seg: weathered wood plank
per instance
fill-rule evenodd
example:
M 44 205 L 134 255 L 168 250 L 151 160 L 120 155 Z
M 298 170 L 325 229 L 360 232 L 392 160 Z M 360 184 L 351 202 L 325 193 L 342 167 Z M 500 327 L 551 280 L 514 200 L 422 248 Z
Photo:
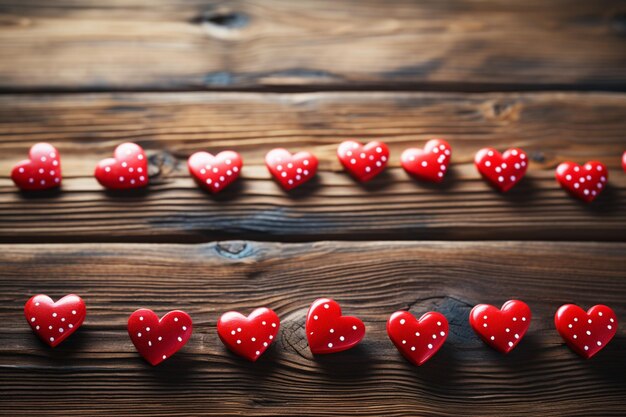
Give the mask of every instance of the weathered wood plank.
M 341 1 L 329 0 L 292 1 L 288 0 L 225 1 L 135 0 L 98 2 L 93 0 L 19 1 L 1 0 L 0 7 L 0 88 L 7 90 L 62 89 L 80 90 L 135 89 L 221 89 L 295 87 L 324 88 L 346 87 L 471 89 L 530 88 L 624 88 L 626 84 L 625 31 L 626 5 L 620 0 L 570 0 L 513 2 L 506 0 L 455 0 L 434 2 L 358 0 Z
M 626 147 L 626 96 L 621 94 L 553 94 L 325 93 L 306 94 L 177 93 L 155 94 L 28 96 L 2 96 L 0 104 L 0 241 L 205 241 L 226 237 L 291 240 L 384 238 L 403 239 L 568 239 L 623 240 L 626 232 L 626 177 L 620 167 L 620 155 Z M 136 141 L 148 149 L 154 174 L 149 190 L 132 195 L 105 193 L 91 175 L 98 160 L 110 155 L 115 145 L 127 140 Z M 25 156 L 30 145 L 38 141 L 50 141 L 60 149 L 65 180 L 62 192 L 35 196 L 19 194 L 8 177 L 12 165 Z M 526 179 L 507 195 L 500 195 L 483 182 L 473 166 L 473 154 L 488 144 L 502 149 L 517 145 L 527 150 L 532 159 Z M 217 151 L 230 148 L 242 153 L 245 164 L 240 182 L 214 198 L 197 188 L 187 172 L 185 158 L 196 150 Z M 341 168 L 335 154 L 337 144 L 346 138 L 381 139 L 389 143 L 392 153 L 388 172 L 367 186 L 357 185 Z M 399 155 L 405 147 L 420 146 L 430 137 L 447 138 L 454 148 L 450 177 L 440 186 L 430 186 L 410 179 L 399 166 Z M 313 151 L 320 159 L 319 179 L 290 194 L 283 192 L 271 179 L 262 161 L 266 152 L 276 146 Z M 554 167 L 567 158 L 581 163 L 591 158 L 603 161 L 610 167 L 610 187 L 589 207 L 569 197 L 554 181 Z
M 573 302 L 586 307 L 600 302 L 613 306 L 620 321 L 626 317 L 626 283 L 624 279 L 626 243 L 458 242 L 327 242 L 287 244 L 232 241 L 199 245 L 60 244 L 54 245 L 0 245 L 0 409 L 4 415 L 101 415 L 233 415 L 245 412 L 251 415 L 290 415 L 296 406 L 298 415 L 528 415 L 620 415 L 625 410 L 626 332 L 622 324 L 615 339 L 591 361 L 582 360 L 568 349 L 554 329 L 553 314 L 562 303 Z M 175 308 L 183 308 L 194 318 L 194 334 L 182 352 L 155 369 L 139 358 L 126 334 L 126 318 L 136 307 L 151 307 L 160 313 Z M 367 325 L 366 339 L 352 351 L 316 359 L 308 351 L 302 328 L 308 305 L 318 296 L 334 297 L 348 313 L 361 317 Z M 214 328 L 220 314 L 230 309 L 248 311 L 263 304 L 275 309 L 283 321 L 276 345 L 256 364 L 247 363 L 228 353 L 219 341 Z M 385 334 L 385 321 L 397 309 L 408 309 L 418 316 L 433 308 L 445 314 L 451 323 L 449 339 L 437 356 L 418 369 L 402 359 Z M 71 292 L 81 293 L 88 306 L 88 317 L 82 329 L 53 351 L 32 335 L 23 317 L 23 303 L 34 293 L 46 293 L 55 297 Z M 526 300 L 533 310 L 533 321 L 527 337 L 506 357 L 485 346 L 472 332 L 467 322 L 470 307 L 479 302 L 499 304 L 512 297 Z

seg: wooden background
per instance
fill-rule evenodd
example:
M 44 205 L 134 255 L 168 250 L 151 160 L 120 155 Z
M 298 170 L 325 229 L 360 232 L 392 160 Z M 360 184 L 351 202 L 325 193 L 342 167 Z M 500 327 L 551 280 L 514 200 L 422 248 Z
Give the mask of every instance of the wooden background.
M 259 0 L 253 1 L 141 0 L 0 0 L 0 414 L 9 416 L 240 415 L 380 416 L 427 415 L 626 415 L 626 327 L 622 324 L 613 342 L 589 362 L 568 350 L 552 326 L 554 312 L 563 303 L 609 304 L 626 323 L 626 176 L 619 163 L 626 146 L 626 2 L 622 0 L 450 0 L 433 2 L 409 0 Z M 161 314 L 178 307 L 194 318 L 194 336 L 176 356 L 154 369 L 138 356 L 126 334 L 127 316 L 141 306 Z M 320 296 L 333 297 L 367 324 L 367 338 L 354 350 L 317 359 L 310 354 L 302 328 L 309 304 Z M 245 312 L 262 305 L 275 309 L 283 321 L 277 343 L 254 365 L 226 352 L 214 330 L 219 315 L 231 308 Z M 449 317 L 451 333 L 441 352 L 419 369 L 402 359 L 385 334 L 386 318 L 400 308 L 418 315 L 434 309 Z M 534 316 L 528 335 L 510 355 L 504 356 L 485 346 L 467 325 L 469 310 L 478 303 L 500 304 L 513 297 L 528 301 Z M 86 300 L 89 314 L 82 329 L 53 351 L 39 341 L 23 319 L 23 305 L 32 294 L 45 293 L 56 299 L 73 291 Z M 125 140 L 142 144 L 150 157 L 151 185 L 135 193 L 104 192 L 92 176 L 95 164 Z M 63 189 L 34 195 L 17 192 L 9 177 L 11 167 L 38 141 L 52 142 L 62 154 Z M 525 179 L 507 195 L 497 193 L 481 180 L 472 163 L 474 152 L 485 146 L 525 148 L 532 160 Z M 245 164 L 240 181 L 213 197 L 197 188 L 187 174 L 185 159 L 196 150 L 241 152 Z M 392 148 L 389 169 L 369 184 L 356 184 L 341 168 L 334 151 L 344 139 L 383 140 Z M 315 180 L 287 195 L 271 179 L 262 161 L 266 151 L 278 146 L 312 151 L 320 158 L 320 172 Z M 400 152 L 436 136 L 453 145 L 452 167 L 439 187 L 411 180 L 398 165 Z M 569 197 L 554 181 L 554 168 L 563 160 L 583 161 L 598 159 L 609 167 L 609 186 L 593 204 L 587 206 Z

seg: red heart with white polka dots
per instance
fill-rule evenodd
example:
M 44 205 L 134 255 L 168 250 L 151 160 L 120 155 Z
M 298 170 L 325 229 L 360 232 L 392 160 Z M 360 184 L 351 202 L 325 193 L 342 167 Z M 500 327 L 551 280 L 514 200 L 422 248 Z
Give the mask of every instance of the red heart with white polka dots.
M 427 142 L 424 149 L 409 148 L 404 151 L 401 156 L 401 163 L 406 172 L 419 179 L 437 183 L 442 181 L 447 170 L 451 156 L 451 147 L 447 142 L 439 139 L 434 139 Z
M 116 148 L 114 154 L 114 158 L 108 158 L 99 162 L 95 170 L 95 177 L 101 185 L 109 189 L 129 189 L 143 187 L 148 184 L 147 159 L 144 151 L 139 145 L 132 143 L 123 143 Z
M 415 365 L 420 366 L 432 357 L 441 347 L 447 338 L 448 332 L 448 321 L 442 314 L 435 312 L 427 312 L 418 320 L 410 313 L 406 311 L 399 311 L 392 314 L 387 323 L 387 332 L 389 337 L 396 347 L 405 358 Z
M 157 365 L 166 359 L 172 356 L 186 344 L 192 333 L 192 321 L 189 315 L 183 311 L 177 310 L 172 311 L 166 314 L 160 319 L 152 310 L 146 309 L 139 309 L 130 316 L 128 322 L 128 332 L 131 339 L 137 350 L 147 361 L 153 365 Z
M 608 180 L 608 171 L 603 163 L 596 161 L 589 161 L 582 167 L 572 162 L 564 162 L 559 165 L 556 170 L 556 177 L 561 186 L 565 189 L 572 195 L 588 203 L 595 199 L 605 187 Z
M 304 183 L 312 178 L 316 173 L 318 165 L 318 159 L 312 154 L 305 151 L 292 154 L 283 148 L 279 148 L 268 152 L 265 159 L 267 168 L 276 180 L 286 190 L 290 190 Z
M 275 312 L 267 308 L 258 308 L 247 317 L 237 312 L 228 312 L 222 315 L 217 324 L 217 329 L 218 335 L 223 343 L 233 352 L 253 362 L 257 360 L 271 344 L 275 338 L 279 329 L 280 321 Z
M 62 178 L 61 174 L 60 157 L 58 151 L 51 145 L 47 143 L 37 143 L 31 147 L 29 154 L 29 159 L 21 161 L 15 165 L 12 170 L 11 177 L 14 183 L 21 189 L 27 191 L 38 191 L 60 186 Z
M 495 349 L 506 354 L 515 348 L 518 343 L 522 340 L 529 327 L 531 319 L 531 311 L 527 304 L 518 300 L 509 300 L 499 309 L 491 305 L 483 304 L 476 305 L 471 311 L 469 319 L 470 325 L 483 341 Z
M 614 336 L 617 330 L 617 319 L 613 310 L 607 306 L 603 305 L 595 305 L 586 312 L 577 305 L 567 304 L 560 307 L 555 314 L 555 325 L 557 330 L 568 346 L 574 351 L 585 358 L 589 359 L 606 346 Z
M 231 183 L 237 179 L 243 164 L 242 159 L 239 154 L 233 151 L 224 151 L 214 156 L 206 152 L 197 152 L 191 155 L 188 160 L 188 168 L 190 173 L 201 187 L 213 193 L 217 193 L 225 188 Z
M 365 327 L 362 321 L 356 317 L 348 316 L 342 316 L 341 307 L 333 299 L 323 298 L 315 301 L 311 306 L 308 312 L 306 320 L 305 329 L 310 349 L 313 354 L 325 354 L 343 351 L 351 348 L 360 342 L 363 338 L 365 334 Z
M 30 298 L 25 305 L 24 312 L 26 318 L 33 331 L 45 342 L 52 347 L 55 347 L 72 334 L 82 325 L 86 315 L 86 308 L 82 299 L 78 295 L 70 294 L 55 302 L 51 298 L 46 295 L 37 295 Z
M 482 177 L 503 193 L 509 190 L 522 179 L 526 172 L 527 168 L 527 156 L 525 152 L 518 148 L 513 148 L 508 150 L 501 154 L 496 150 L 492 148 L 484 148 L 477 153 L 475 157 L 475 164 Z
M 363 182 L 369 181 L 382 172 L 385 168 L 387 164 L 389 156 L 389 149 L 385 143 L 377 141 L 370 142 L 364 146 L 360 143 L 353 141 L 343 141 L 338 148 L 337 154 L 340 161 L 346 170 L 357 180 Z

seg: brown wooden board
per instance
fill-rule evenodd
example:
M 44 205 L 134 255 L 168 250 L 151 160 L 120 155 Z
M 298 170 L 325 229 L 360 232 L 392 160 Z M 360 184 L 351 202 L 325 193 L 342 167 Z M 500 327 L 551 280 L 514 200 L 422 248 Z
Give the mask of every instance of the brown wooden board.
M 625 243 L 477 242 L 325 242 L 290 244 L 229 241 L 199 245 L 101 244 L 0 245 L 0 414 L 15 416 L 208 415 L 389 415 L 622 415 L 626 407 L 626 331 L 621 322 L 616 338 L 591 360 L 584 360 L 568 349 L 555 330 L 552 316 L 563 303 L 576 303 L 586 308 L 599 302 L 613 306 L 619 320 L 626 321 Z M 185 309 L 194 319 L 194 335 L 181 351 L 158 367 L 151 367 L 136 354 L 125 329 L 128 316 L 138 307 L 153 308 L 159 315 L 176 308 Z M 323 357 L 311 356 L 302 329 L 309 304 L 319 296 L 330 296 L 342 304 L 344 313 L 361 317 L 368 331 L 362 343 L 350 351 Z M 248 312 L 259 305 L 274 308 L 283 321 L 276 342 L 255 365 L 228 353 L 214 331 L 219 314 L 232 309 Z M 404 308 L 419 316 L 432 309 L 445 314 L 450 322 L 450 335 L 440 352 L 419 369 L 403 359 L 386 336 L 385 323 L 391 313 Z M 23 316 L 23 305 L 32 294 L 45 293 L 57 298 L 71 291 L 81 295 L 89 307 L 84 327 L 54 350 L 36 339 Z M 468 326 L 468 313 L 474 304 L 484 302 L 498 305 L 511 298 L 525 299 L 534 313 L 530 331 L 510 355 L 502 355 L 483 344 Z
M 519 93 L 461 94 L 425 93 L 343 93 L 287 94 L 229 93 L 190 93 L 0 96 L 0 240 L 7 242 L 24 241 L 205 241 L 224 237 L 289 240 L 388 238 L 393 239 L 440 239 L 623 240 L 626 235 L 626 175 L 621 168 L 621 154 L 626 148 L 626 100 L 624 94 L 598 93 Z M 115 146 L 127 140 L 143 145 L 150 156 L 153 183 L 143 192 L 121 194 L 104 191 L 92 176 L 97 161 L 111 155 Z M 30 145 L 49 140 L 61 152 L 64 181 L 62 191 L 35 195 L 19 193 L 8 176 L 13 164 L 26 157 Z M 228 148 L 241 152 L 245 165 L 239 181 L 215 197 L 199 189 L 187 173 L 186 158 L 199 149 L 215 152 Z M 528 151 L 531 161 L 526 178 L 506 195 L 499 194 L 481 179 L 473 164 L 474 152 L 488 145 L 502 150 L 516 145 Z M 342 170 L 335 151 L 341 141 L 354 138 L 364 141 L 380 139 L 391 147 L 390 169 L 366 186 L 356 183 Z M 432 137 L 442 137 L 453 145 L 452 165 L 444 184 L 432 185 L 411 179 L 399 166 L 399 156 L 406 147 L 421 146 Z M 275 147 L 312 151 L 321 159 L 318 178 L 291 193 L 284 192 L 271 178 L 263 163 L 265 153 Z M 565 159 L 581 163 L 595 158 L 610 168 L 609 186 L 593 204 L 586 205 L 570 197 L 554 180 L 554 168 Z
M 233 1 L 127 0 L 123 1 L 67 0 L 1 0 L 0 5 L 0 90 L 97 90 L 120 89 L 162 90 L 175 89 L 376 88 L 390 89 L 411 88 L 468 90 L 542 88 L 624 89 L 626 85 L 625 29 L 626 7 L 623 1 L 607 0 L 528 0 L 521 2 L 502 0 L 457 0 L 422 2 L 411 0 L 378 1 L 374 0 L 275 0 Z

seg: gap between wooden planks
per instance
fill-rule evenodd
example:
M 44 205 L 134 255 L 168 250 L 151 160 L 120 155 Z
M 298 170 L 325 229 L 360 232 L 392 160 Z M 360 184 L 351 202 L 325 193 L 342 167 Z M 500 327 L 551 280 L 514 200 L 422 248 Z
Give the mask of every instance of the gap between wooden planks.
M 587 308 L 600 302 L 612 306 L 621 322 L 626 316 L 625 243 L 505 242 L 324 242 L 293 244 L 229 241 L 197 245 L 149 244 L 94 244 L 0 245 L 0 410 L 10 416 L 31 415 L 53 416 L 157 414 L 214 415 L 291 415 L 297 406 L 299 415 L 407 415 L 468 414 L 468 406 L 479 415 L 563 415 L 618 414 L 625 409 L 626 333 L 622 322 L 615 339 L 592 360 L 583 360 L 567 348 L 553 327 L 553 315 L 560 305 L 571 302 Z M 159 314 L 180 307 L 194 318 L 194 335 L 182 350 L 158 368 L 150 367 L 134 350 L 125 328 L 128 315 L 138 307 L 152 308 Z M 367 325 L 367 335 L 359 346 L 345 353 L 315 358 L 308 351 L 303 328 L 305 314 L 312 300 L 325 295 L 340 301 L 345 314 L 358 315 Z M 218 315 L 233 308 L 246 313 L 263 304 L 274 309 L 283 320 L 275 345 L 254 365 L 231 354 L 220 344 L 214 328 Z M 429 310 L 440 311 L 450 320 L 450 335 L 440 353 L 419 369 L 404 360 L 386 337 L 385 323 L 390 313 L 403 308 L 418 316 Z M 23 316 L 23 304 L 32 294 L 45 293 L 55 298 L 70 292 L 79 293 L 87 303 L 88 315 L 83 327 L 54 351 L 36 339 Z M 472 332 L 467 321 L 471 306 L 481 302 L 499 305 L 511 297 L 526 300 L 534 315 L 528 334 L 511 354 L 504 356 L 487 347 Z
M 177 93 L 42 95 L 0 95 L 0 242 L 127 241 L 197 242 L 226 238 L 296 241 L 326 239 L 456 239 L 623 240 L 626 235 L 626 175 L 621 168 L 621 154 L 626 148 L 626 95 L 614 93 L 346 93 L 275 94 L 247 93 Z M 142 145 L 150 156 L 152 179 L 148 190 L 124 194 L 105 192 L 92 177 L 96 162 L 111 155 L 117 143 L 132 140 Z M 26 156 L 29 146 L 39 141 L 50 141 L 62 154 L 64 181 L 62 192 L 33 195 L 20 194 L 7 176 L 13 164 Z M 230 148 L 243 154 L 244 166 L 241 179 L 216 197 L 197 188 L 187 172 L 186 159 L 194 150 L 218 151 Z M 502 150 L 515 145 L 528 151 L 531 161 L 526 178 L 506 195 L 499 194 L 482 181 L 473 165 L 474 152 L 488 145 Z M 344 139 L 383 140 L 391 147 L 390 167 L 383 175 L 366 185 L 357 184 L 342 169 L 336 157 L 336 146 Z M 399 166 L 399 155 L 406 147 L 421 146 L 430 138 L 443 137 L 453 145 L 452 165 L 443 184 L 434 186 L 412 180 Z M 285 193 L 273 182 L 263 163 L 266 152 L 275 147 L 310 150 L 321 159 L 318 178 L 291 193 Z M 609 186 L 593 204 L 585 205 L 567 195 L 554 180 L 554 169 L 562 160 L 584 161 L 598 159 L 610 167 Z

